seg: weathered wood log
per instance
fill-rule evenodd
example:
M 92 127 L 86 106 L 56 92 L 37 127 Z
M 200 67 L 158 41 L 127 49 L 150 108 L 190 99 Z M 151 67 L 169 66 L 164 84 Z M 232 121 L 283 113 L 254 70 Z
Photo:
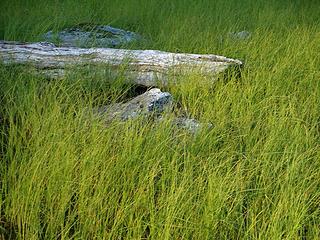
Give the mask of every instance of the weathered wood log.
M 64 76 L 65 70 L 76 66 L 93 65 L 105 65 L 111 67 L 108 69 L 123 69 L 124 65 L 131 82 L 132 81 L 137 84 L 148 86 L 168 85 L 168 74 L 179 75 L 186 72 L 197 71 L 204 75 L 213 76 L 213 81 L 218 74 L 223 73 L 229 68 L 241 66 L 242 62 L 237 60 L 215 55 L 188 54 L 182 53 L 172 53 L 154 50 L 133 50 L 102 48 L 91 48 L 87 49 L 72 47 L 56 47 L 54 44 L 42 42 L 38 43 L 25 43 L 5 41 L 0 41 L 0 61 L 6 64 L 30 64 L 34 66 L 45 74 L 55 76 Z

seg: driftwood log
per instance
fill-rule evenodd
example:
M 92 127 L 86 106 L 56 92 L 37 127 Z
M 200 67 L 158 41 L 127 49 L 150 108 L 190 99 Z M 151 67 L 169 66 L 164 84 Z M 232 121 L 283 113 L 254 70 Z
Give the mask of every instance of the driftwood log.
M 34 43 L 25 43 L 5 41 L 0 41 L 0 61 L 6 64 L 31 64 L 43 73 L 53 77 L 59 77 L 65 75 L 67 70 L 75 67 L 89 65 L 106 65 L 111 71 L 119 69 L 125 70 L 130 80 L 137 84 L 147 86 L 162 86 L 168 84 L 168 74 L 178 75 L 195 70 L 204 75 L 209 76 L 213 76 L 213 81 L 218 74 L 223 73 L 228 69 L 241 66 L 242 62 L 238 60 L 227 58 L 222 56 L 178 53 L 172 53 L 154 50 L 133 50 L 102 48 L 92 48 L 58 47 L 53 44 L 44 42 Z

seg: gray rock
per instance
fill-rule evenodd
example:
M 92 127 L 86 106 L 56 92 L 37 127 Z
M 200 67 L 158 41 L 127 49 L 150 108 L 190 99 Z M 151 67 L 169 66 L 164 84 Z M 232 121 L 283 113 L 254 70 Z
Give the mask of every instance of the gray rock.
M 212 128 L 212 124 L 208 123 L 201 123 L 193 118 L 179 117 L 175 119 L 174 120 L 174 124 L 178 126 L 178 127 L 186 130 L 193 134 L 195 134 L 202 130 L 203 129 L 208 129 Z
M 157 88 L 154 88 L 140 95 L 125 103 L 118 103 L 106 106 L 100 107 L 94 110 L 94 114 L 103 118 L 107 122 L 114 120 L 127 121 L 127 120 L 136 118 L 140 116 L 149 116 L 153 115 L 157 116 L 166 110 L 170 110 L 172 106 L 172 102 L 173 100 L 171 94 L 167 92 L 161 92 L 161 90 Z
M 230 38 L 234 39 L 235 40 L 246 40 L 250 38 L 251 37 L 251 33 L 249 31 L 243 30 L 245 31 L 235 32 L 230 32 L 229 34 Z
M 170 93 L 166 92 L 161 92 L 161 90 L 157 88 L 154 88 L 140 95 L 125 103 L 117 103 L 97 108 L 93 110 L 93 114 L 98 117 L 102 119 L 104 122 L 109 123 L 115 120 L 122 121 L 126 121 L 137 118 L 143 116 L 153 116 L 159 122 L 164 120 L 162 113 L 166 111 L 172 111 L 173 99 Z M 210 129 L 212 126 L 212 124 L 206 123 L 201 123 L 193 118 L 181 117 L 177 117 L 173 119 L 173 125 L 185 130 L 192 134 L 196 134 L 203 129 Z
M 131 32 L 105 25 L 80 24 L 74 27 L 67 28 L 57 33 L 50 31 L 43 35 L 44 40 L 50 42 L 58 42 L 60 46 L 71 47 L 83 47 L 87 48 L 92 47 L 102 47 L 106 48 L 113 47 L 120 47 L 120 46 L 142 40 L 141 36 L 135 33 Z

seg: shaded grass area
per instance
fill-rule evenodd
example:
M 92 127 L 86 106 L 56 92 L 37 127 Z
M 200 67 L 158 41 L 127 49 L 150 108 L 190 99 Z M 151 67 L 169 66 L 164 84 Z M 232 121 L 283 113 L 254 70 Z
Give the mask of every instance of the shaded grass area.
M 196 1 L 45 1 L 1 1 L 3 10 L 0 14 L 0 37 L 9 40 L 39 41 L 41 34 L 52 28 L 56 30 L 83 22 L 93 22 L 112 25 L 141 33 L 151 40 L 141 47 L 179 52 L 213 53 L 246 60 L 240 79 L 233 76 L 211 83 L 194 73 L 180 79 L 179 84 L 163 89 L 171 92 L 183 110 L 204 122 L 213 122 L 214 128 L 192 135 L 171 125 L 172 115 L 167 113 L 163 122 L 155 123 L 147 118 L 124 123 L 116 122 L 105 128 L 102 122 L 88 115 L 84 109 L 126 99 L 135 95 L 132 86 L 125 86 L 121 78 L 113 84 L 105 77 L 100 75 L 93 79 L 85 74 L 76 72 L 61 81 L 49 81 L 31 73 L 28 67 L 0 66 L 1 132 L 1 152 L 0 237 L 22 239 L 316 239 L 320 237 L 319 225 L 320 183 L 319 161 L 320 107 L 320 39 L 319 6 L 317 1 Z M 228 38 L 228 31 L 240 31 L 244 29 L 252 31 L 252 38 L 246 41 L 236 41 Z

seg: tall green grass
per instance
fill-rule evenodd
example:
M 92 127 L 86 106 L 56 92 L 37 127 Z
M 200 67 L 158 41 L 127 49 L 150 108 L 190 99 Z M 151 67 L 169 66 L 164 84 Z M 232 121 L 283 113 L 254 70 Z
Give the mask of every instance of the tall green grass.
M 77 72 L 59 81 L 49 81 L 32 73 L 28 67 L 0 66 L 1 134 L 0 236 L 5 239 L 314 239 L 320 238 L 320 58 L 320 6 L 318 1 L 219 1 L 192 0 L 166 1 L 144 0 L 82 1 L 68 0 L 64 1 L 2 0 L 0 6 L 0 37 L 7 40 L 38 41 L 43 33 L 51 29 L 57 30 L 83 22 L 107 24 L 138 32 L 150 39 L 141 47 L 177 52 L 212 53 L 245 60 L 245 66 L 239 79 L 233 76 L 210 84 L 195 73 L 180 79 L 179 84 L 162 89 L 172 93 L 182 110 L 203 122 L 213 122 L 213 128 L 194 135 L 171 125 L 172 114 L 167 113 L 163 122 L 155 123 L 149 119 L 139 119 L 124 123 L 116 122 L 104 127 L 104 122 L 89 115 L 86 109 L 133 97 L 134 87 L 124 85 L 120 79 L 112 85 L 103 75 L 95 78 Z M 228 38 L 228 32 L 245 30 L 252 32 L 252 37 L 246 41 L 238 41 Z

